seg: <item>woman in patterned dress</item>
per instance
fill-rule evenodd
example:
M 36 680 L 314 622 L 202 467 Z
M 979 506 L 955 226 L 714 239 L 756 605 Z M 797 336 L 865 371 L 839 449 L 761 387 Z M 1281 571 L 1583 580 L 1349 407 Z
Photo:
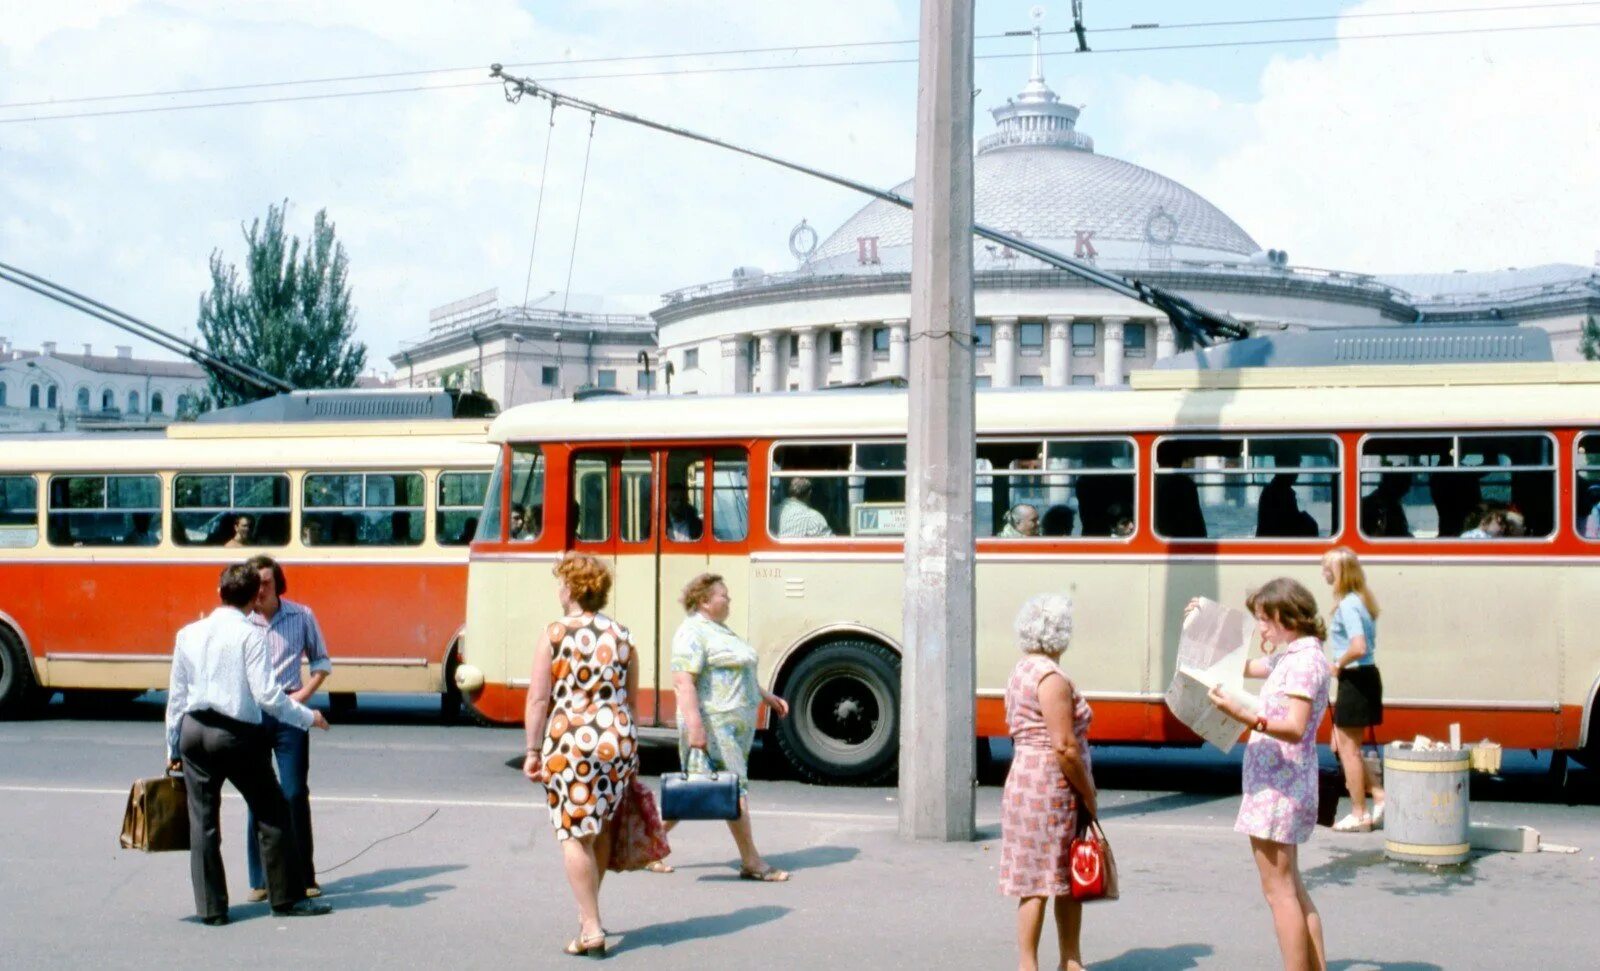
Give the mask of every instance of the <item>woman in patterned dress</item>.
M 748 803 L 748 757 L 753 743 L 759 706 L 764 701 L 778 718 L 787 716 L 790 707 L 784 699 L 761 688 L 757 676 L 757 650 L 725 626 L 732 602 L 722 577 L 708 572 L 695 577 L 685 587 L 680 600 L 688 615 L 672 639 L 671 668 L 677 702 L 681 764 L 687 769 L 704 761 L 712 771 L 736 773 L 740 788 L 740 817 L 727 823 L 740 854 L 740 878 L 768 882 L 788 881 L 790 874 L 767 863 L 754 845 Z M 673 868 L 660 861 L 647 867 L 654 872 L 671 873 Z M 667 822 L 669 831 L 677 821 Z
M 1266 584 L 1246 600 L 1269 656 L 1248 660 L 1244 675 L 1265 680 L 1257 710 L 1216 686 L 1209 695 L 1220 711 L 1253 728 L 1243 761 L 1243 799 L 1234 829 L 1249 836 L 1286 970 L 1326 968 L 1322 922 L 1302 878 L 1298 863 L 1298 845 L 1307 841 L 1315 828 L 1318 802 L 1316 732 L 1328 704 L 1330 672 L 1321 648 L 1327 632 L 1312 594 L 1297 581 L 1281 577 Z
M 604 563 L 587 554 L 569 553 L 555 568 L 564 618 L 549 625 L 535 650 L 525 715 L 526 749 L 524 773 L 531 780 L 545 784 L 551 820 L 561 847 L 567 877 L 579 909 L 580 935 L 566 946 L 566 954 L 604 956 L 607 938 L 600 919 L 598 894 L 610 854 L 612 835 L 608 822 L 637 770 L 636 734 L 631 707 L 638 672 L 629 630 L 599 612 L 607 600 L 612 578 Z
M 1081 971 L 1081 904 L 1070 895 L 1070 845 L 1076 831 L 1079 808 L 1094 816 L 1098 797 L 1091 773 L 1088 734 L 1093 712 L 1057 663 L 1072 638 L 1072 599 L 1049 594 L 1033 597 L 1021 608 L 1014 627 L 1022 654 L 1010 677 L 1005 697 L 1006 716 L 1014 752 L 1002 799 L 1002 850 L 999 888 L 1002 895 L 1018 897 L 1017 930 L 1020 970 L 1035 971 L 1047 899 L 1052 899 L 1062 968 Z

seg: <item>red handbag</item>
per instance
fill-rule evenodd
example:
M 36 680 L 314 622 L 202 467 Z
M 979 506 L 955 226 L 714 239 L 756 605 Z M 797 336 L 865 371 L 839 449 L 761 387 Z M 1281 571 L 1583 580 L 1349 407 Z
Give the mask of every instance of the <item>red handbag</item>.
M 1072 840 L 1069 850 L 1070 891 L 1073 899 L 1082 902 L 1098 900 L 1116 900 L 1120 895 L 1114 859 L 1110 846 L 1097 820 L 1084 811 L 1080 805 L 1078 834 Z

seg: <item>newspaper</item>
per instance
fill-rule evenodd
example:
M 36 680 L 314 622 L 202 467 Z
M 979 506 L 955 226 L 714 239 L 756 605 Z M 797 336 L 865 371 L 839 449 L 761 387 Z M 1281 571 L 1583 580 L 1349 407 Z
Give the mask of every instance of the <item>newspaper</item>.
M 1176 670 L 1165 697 L 1165 703 L 1174 716 L 1202 738 L 1224 752 L 1230 751 L 1242 732 L 1240 723 L 1216 708 L 1208 698 L 1209 688 L 1218 685 L 1253 708 L 1260 705 L 1255 696 L 1244 688 L 1244 665 L 1249 651 L 1254 624 L 1247 614 L 1200 597 L 1199 607 L 1187 617 L 1181 630 Z

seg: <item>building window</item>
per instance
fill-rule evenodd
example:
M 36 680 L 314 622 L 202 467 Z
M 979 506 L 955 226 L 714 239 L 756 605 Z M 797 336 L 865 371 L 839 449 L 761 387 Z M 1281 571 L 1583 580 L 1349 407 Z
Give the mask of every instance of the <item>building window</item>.
M 992 387 L 992 378 L 988 375 L 976 375 L 974 379 L 975 387 L 981 389 Z
M 180 417 L 186 414 L 190 407 L 190 396 L 186 393 L 180 393 L 177 399 L 175 413 Z
M 692 348 L 684 351 L 682 367 L 686 370 L 695 369 L 699 368 L 699 348 Z
M 1093 356 L 1096 348 L 1096 325 L 1091 322 L 1076 322 L 1072 323 L 1071 336 L 1073 356 Z
M 7 392 L 6 383 L 0 380 L 0 407 L 5 407 L 7 404 Z
M 601 388 L 617 388 L 617 371 L 614 369 L 600 369 L 597 373 L 597 386 Z
M 47 400 L 46 406 L 50 409 L 56 409 L 58 406 L 58 386 L 53 384 L 48 387 L 46 396 Z
M 1092 386 L 1096 384 L 1096 379 L 1094 375 L 1090 374 L 1081 374 L 1071 376 L 1071 385 L 1076 386 Z
M 1147 327 L 1143 324 L 1124 324 L 1124 337 L 1125 355 L 1131 357 L 1142 357 L 1146 355 L 1147 343 Z
M 87 412 L 90 407 L 90 392 L 86 387 L 82 387 L 77 390 L 76 399 L 77 409 L 82 412 Z
M 753 369 L 759 366 L 761 353 L 761 341 L 757 338 L 750 338 L 747 342 L 747 356 L 752 368 Z
M 890 330 L 886 327 L 880 327 L 872 329 L 872 351 L 875 357 L 880 356 L 887 358 L 890 347 Z
M 789 336 L 789 356 L 790 360 L 794 360 L 798 358 L 799 352 L 799 335 L 792 332 Z
M 101 402 L 100 406 L 102 411 L 112 411 L 115 407 L 115 403 L 114 392 L 110 389 L 103 389 L 101 397 Z
M 993 323 L 986 321 L 976 321 L 974 325 L 973 338 L 974 347 L 981 354 L 988 353 L 992 350 L 993 342 Z
M 1018 385 L 1024 387 L 1032 387 L 1043 386 L 1044 382 L 1043 375 L 1021 375 L 1018 379 Z
M 655 387 L 655 373 L 648 370 L 639 370 L 637 374 L 636 386 L 638 390 L 645 391 L 653 391 Z
M 29 408 L 36 409 L 40 407 L 40 398 L 38 385 L 31 385 L 29 392 Z
M 541 385 L 548 387 L 553 387 L 557 385 L 559 381 L 559 367 L 546 365 L 541 367 Z
M 150 407 L 152 414 L 162 414 L 164 411 L 164 401 L 163 394 L 159 391 L 152 393 Z
M 1037 351 L 1043 348 L 1045 339 L 1045 328 L 1043 323 L 1037 322 L 1022 322 L 1018 328 L 1018 339 L 1020 347 L 1026 352 L 1031 350 Z
M 839 360 L 842 356 L 842 331 L 836 330 L 831 330 L 828 335 L 828 343 L 830 358 L 834 360 Z
M 138 414 L 140 400 L 138 391 L 129 391 L 127 398 L 127 414 Z

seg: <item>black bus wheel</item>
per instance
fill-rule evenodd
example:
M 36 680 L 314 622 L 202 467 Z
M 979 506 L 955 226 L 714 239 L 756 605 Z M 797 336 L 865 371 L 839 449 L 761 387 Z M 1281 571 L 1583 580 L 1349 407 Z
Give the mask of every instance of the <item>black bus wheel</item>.
M 23 717 L 31 713 L 38 703 L 39 695 L 30 658 L 19 639 L 6 626 L 0 626 L 0 719 L 11 719 Z
M 898 654 L 882 644 L 866 640 L 849 640 L 827 643 L 804 656 L 784 681 L 783 693 L 790 706 L 789 717 L 777 721 L 775 734 L 779 746 L 799 776 L 813 782 L 871 785 L 888 782 L 896 774 L 898 759 L 900 668 Z

